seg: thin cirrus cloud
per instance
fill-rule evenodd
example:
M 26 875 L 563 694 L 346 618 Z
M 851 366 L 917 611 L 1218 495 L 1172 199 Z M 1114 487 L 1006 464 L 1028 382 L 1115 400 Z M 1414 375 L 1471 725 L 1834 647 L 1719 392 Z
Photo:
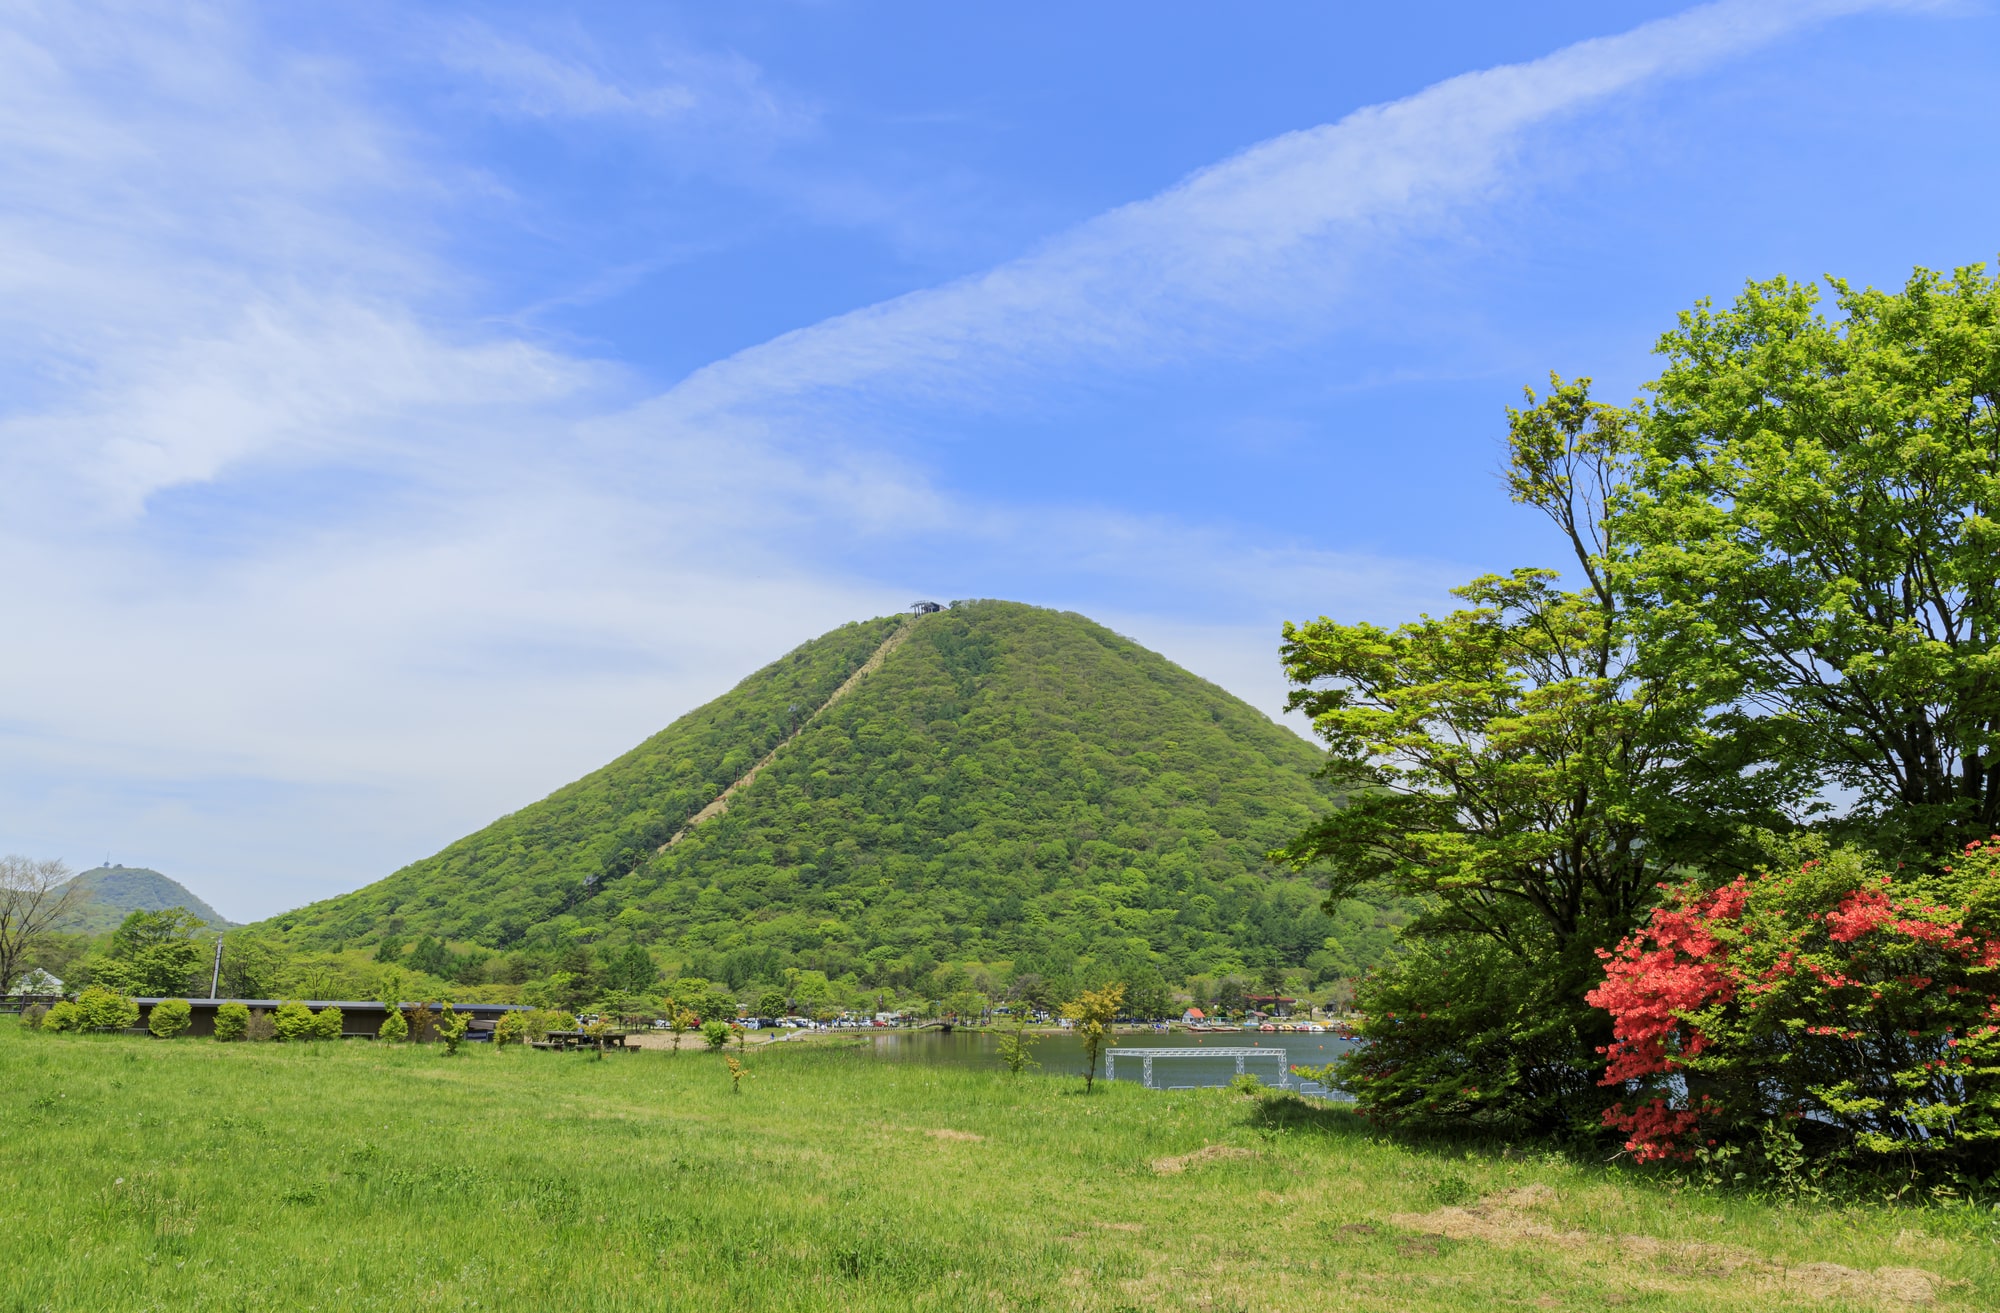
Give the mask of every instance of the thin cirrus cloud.
M 446 297 L 456 278 L 411 237 L 445 183 L 403 152 L 398 131 L 366 108 L 339 69 L 271 47 L 227 9 L 111 10 L 67 6 L 15 12 L 0 53 L 0 253 L 0 354 L 11 394 L 0 432 L 12 478 L 0 495 L 15 516 L 44 524 L 132 523 L 162 489 L 213 482 L 260 460 L 375 460 L 403 419 L 559 396 L 595 381 L 591 367 L 527 344 L 441 330 L 421 303 Z
M 504 35 L 481 23 L 469 21 L 447 30 L 438 41 L 441 61 L 485 90 L 484 104 L 496 112 L 535 118 L 625 118 L 725 132 L 731 136 L 786 137 L 808 130 L 818 115 L 808 104 L 771 86 L 759 66 L 741 56 L 674 47 L 656 47 L 641 62 L 641 76 L 623 76 L 607 68 L 605 58 L 581 38 L 533 43 Z
M 1228 351 L 1249 327 L 1263 339 L 1302 319 L 1324 323 L 1339 316 L 1343 284 L 1371 252 L 1489 200 L 1511 182 L 1508 167 L 1529 134 L 1579 110 L 1670 77 L 1699 73 L 1817 22 L 1869 10 L 1925 8 L 1921 0 L 1722 0 L 1612 36 L 1582 41 L 1537 60 L 1456 76 L 1403 100 L 1358 110 L 1335 123 L 1285 134 L 1200 171 L 1162 194 L 1107 212 L 1013 262 L 951 284 L 910 294 L 792 332 L 698 371 L 646 411 L 651 424 L 711 424 L 743 411 L 795 407 L 818 427 L 841 394 L 870 398 L 995 398 L 999 381 L 1031 369 L 1149 368 L 1193 354 Z

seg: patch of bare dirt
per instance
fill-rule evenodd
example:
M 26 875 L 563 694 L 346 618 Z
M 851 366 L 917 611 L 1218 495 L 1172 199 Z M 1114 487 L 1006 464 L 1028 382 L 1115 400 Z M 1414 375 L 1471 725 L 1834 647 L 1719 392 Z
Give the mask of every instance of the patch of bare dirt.
M 1408 1247 L 1427 1237 L 1473 1240 L 1504 1246 L 1553 1245 L 1568 1249 L 1611 1247 L 1624 1259 L 1641 1261 L 1663 1273 L 1714 1279 L 1743 1276 L 1762 1288 L 1817 1299 L 1839 1298 L 1893 1306 L 1921 1306 L 1933 1303 L 1944 1281 L 1935 1273 L 1916 1267 L 1878 1267 L 1871 1272 L 1830 1263 L 1785 1266 L 1762 1258 L 1744 1247 L 1701 1242 L 1678 1242 L 1638 1234 L 1602 1235 L 1559 1228 L 1530 1214 L 1532 1210 L 1555 1200 L 1548 1187 L 1533 1185 L 1492 1195 L 1469 1207 L 1443 1207 L 1424 1214 L 1397 1214 L 1388 1219 L 1395 1225 L 1419 1234 L 1402 1245 L 1406 1256 L 1418 1253 Z
M 1575 1248 L 1591 1239 L 1587 1232 L 1560 1230 L 1528 1215 L 1527 1210 L 1554 1201 L 1554 1192 L 1537 1183 L 1496 1194 L 1468 1207 L 1443 1207 L 1426 1214 L 1396 1214 L 1388 1220 L 1403 1229 L 1462 1240 L 1478 1240 L 1507 1246 L 1527 1243 L 1554 1244 Z
M 1818 1298 L 1838 1297 L 1922 1306 L 1934 1302 L 1941 1280 L 1938 1275 L 1923 1269 L 1904 1267 L 1878 1267 L 1871 1272 L 1832 1263 L 1810 1263 L 1765 1274 L 1763 1284 L 1792 1293 L 1803 1293 Z
M 979 1134 L 946 1128 L 936 1128 L 925 1131 L 928 1137 L 940 1140 L 958 1142 L 983 1142 L 985 1137 Z
M 1645 1235 L 1624 1234 L 1607 1238 L 1625 1257 L 1647 1261 L 1670 1273 L 1710 1277 L 1728 1276 L 1745 1269 L 1759 1267 L 1760 1261 L 1753 1252 L 1740 1247 L 1699 1242 L 1672 1242 Z
M 1187 1154 L 1158 1158 L 1151 1163 L 1152 1170 L 1161 1175 L 1181 1173 L 1190 1167 L 1218 1160 L 1253 1158 L 1257 1155 L 1253 1149 L 1212 1144 Z

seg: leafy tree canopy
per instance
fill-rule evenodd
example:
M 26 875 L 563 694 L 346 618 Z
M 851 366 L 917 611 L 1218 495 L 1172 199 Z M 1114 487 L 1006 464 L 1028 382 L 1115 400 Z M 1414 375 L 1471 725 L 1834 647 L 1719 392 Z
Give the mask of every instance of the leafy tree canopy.
M 136 911 L 129 913 L 109 939 L 107 953 L 86 963 L 92 981 L 107 988 L 143 996 L 183 995 L 189 992 L 206 955 L 205 946 L 194 937 L 208 928 L 206 921 L 185 909 L 173 908 L 162 911 Z
M 2000 467 L 2000 286 L 1976 265 L 1948 277 L 1918 268 L 1900 291 L 1863 290 L 1829 279 L 1840 319 L 1823 314 L 1817 287 L 1780 278 L 1753 285 L 1726 311 L 1701 302 L 1659 344 L 1668 366 L 1631 419 L 1639 439 L 1620 512 L 1630 544 L 1619 563 L 1622 586 L 1646 612 L 1649 642 L 1661 660 L 1707 682 L 1714 701 L 1738 698 L 1800 731 L 1791 741 L 1824 782 L 1854 793 L 1849 829 L 1896 856 L 1936 855 L 2000 829 Z

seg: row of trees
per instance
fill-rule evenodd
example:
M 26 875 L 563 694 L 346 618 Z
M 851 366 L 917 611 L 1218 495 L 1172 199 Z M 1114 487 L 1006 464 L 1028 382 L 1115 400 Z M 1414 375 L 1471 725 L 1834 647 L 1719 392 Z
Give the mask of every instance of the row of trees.
M 787 967 L 740 983 L 709 977 L 696 969 L 669 980 L 649 949 L 629 940 L 624 946 L 575 944 L 542 956 L 488 954 L 475 946 L 457 949 L 427 935 L 408 945 L 391 935 L 371 953 L 299 953 L 250 929 L 225 935 L 218 992 L 227 997 L 381 997 L 384 990 L 619 1014 L 659 1012 L 670 997 L 706 1017 L 801 1015 L 823 1020 L 847 1011 L 893 1010 L 961 1021 L 985 1017 L 998 1007 L 1053 1012 L 1066 999 L 1115 979 L 1124 989 L 1126 1015 L 1148 1019 L 1176 1015 L 1184 999 L 1209 1011 L 1243 1012 L 1248 994 L 1298 994 L 1311 976 L 1271 961 L 1254 973 L 1193 977 L 1176 990 L 1153 966 L 1085 963 L 1081 977 L 1009 970 L 1008 964 L 931 963 L 906 993 L 870 989 L 856 979 L 830 980 L 823 972 Z M 207 994 L 215 944 L 213 930 L 184 909 L 131 913 L 116 930 L 97 939 L 44 933 L 24 959 L 57 969 L 74 988 L 100 987 L 131 996 Z M 512 983 L 479 983 L 481 971 L 458 969 L 504 961 Z M 712 955 L 693 954 L 688 965 L 715 967 Z
M 1299 835 L 1283 852 L 1295 864 L 1332 872 L 1329 905 L 1364 891 L 1416 900 L 1404 954 L 1361 986 L 1368 1039 L 1341 1076 L 1373 1115 L 1392 1124 L 1577 1134 L 1610 1123 L 1641 1151 L 1695 1125 L 1747 1143 L 1773 1126 L 1843 1127 L 1851 1151 L 1924 1142 L 1984 1162 L 1989 1131 L 1969 1112 L 2000 1070 L 1954 1061 L 1928 1071 L 1921 1115 L 1881 1091 L 1909 1086 L 1916 1054 L 1972 1054 L 1972 1014 L 1949 1008 L 1912 1029 L 1887 1003 L 1900 989 L 1883 973 L 1916 950 L 1958 954 L 1907 976 L 1995 1004 L 1982 924 L 1992 873 L 1949 879 L 1955 859 L 2000 827 L 2000 286 L 1975 266 L 1948 277 L 1919 269 L 1898 292 L 1830 284 L 1838 316 L 1826 315 L 1817 287 L 1781 279 L 1751 285 L 1730 309 L 1701 303 L 1658 343 L 1666 366 L 1642 399 L 1622 408 L 1593 399 L 1588 380 L 1561 381 L 1510 414 L 1508 484 L 1514 499 L 1546 515 L 1566 546 L 1566 566 L 1481 577 L 1457 591 L 1465 608 L 1391 629 L 1323 619 L 1285 629 L 1284 664 L 1351 803 Z M 1808 989 L 1752 1026 L 1704 1009 L 1744 1009 L 1776 980 L 1754 976 L 1783 956 L 1785 969 L 1812 959 L 1826 989 L 1860 989 L 1864 1015 Z M 1798 1060 L 1792 1080 L 1771 1081 L 1745 1074 L 1823 1047 L 1842 1056 Z M 1863 908 L 1881 919 L 1843 940 Z

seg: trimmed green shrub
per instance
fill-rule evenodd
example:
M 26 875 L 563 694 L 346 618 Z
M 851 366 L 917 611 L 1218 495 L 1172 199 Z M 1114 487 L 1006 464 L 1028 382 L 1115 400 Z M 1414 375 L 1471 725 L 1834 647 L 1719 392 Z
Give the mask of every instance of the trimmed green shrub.
M 470 1023 L 466 1018 L 456 1013 L 452 1004 L 447 1002 L 443 1007 L 435 1022 L 437 1034 L 445 1045 L 448 1053 L 455 1055 L 458 1051 Z
M 313 1014 L 306 1004 L 297 1000 L 281 1003 L 271 1018 L 276 1038 L 282 1041 L 293 1041 L 313 1038 Z
M 39 1004 L 32 1004 L 25 1008 L 21 1014 L 20 1021 L 22 1027 L 29 1030 L 36 1030 L 41 1028 L 43 1021 L 49 1010 L 46 1006 Z
M 712 1020 L 702 1024 L 701 1033 L 710 1050 L 720 1050 L 726 1045 L 731 1035 L 731 1028 L 728 1023 L 718 1020 Z
M 393 1042 L 404 1040 L 409 1036 L 410 1028 L 408 1023 L 404 1018 L 400 1008 L 392 1007 L 379 1028 L 378 1035 L 380 1039 Z
M 170 998 L 161 1000 L 152 1007 L 148 1020 L 148 1029 L 156 1038 L 169 1039 L 176 1037 L 188 1029 L 192 1020 L 192 1008 L 185 999 Z
M 127 996 L 102 987 L 92 987 L 81 992 L 76 1001 L 76 1006 L 81 1016 L 83 1029 L 94 1031 L 113 1031 L 137 1026 L 140 1016 L 138 1005 Z
M 1610 1101 L 1596 1088 L 1602 1065 L 1585 1059 L 1593 1046 L 1584 1025 L 1593 1013 L 1576 1007 L 1588 980 L 1543 970 L 1555 950 L 1529 936 L 1530 951 L 1517 957 L 1482 935 L 1469 934 L 1410 941 L 1406 952 L 1360 981 L 1355 1000 L 1364 1018 L 1356 1029 L 1363 1042 L 1342 1055 L 1321 1078 L 1353 1095 L 1363 1116 L 1381 1128 L 1409 1134 L 1471 1132 L 1499 1137 L 1562 1135 Z
M 333 1006 L 323 1008 L 313 1016 L 309 1037 L 321 1040 L 337 1040 L 341 1038 L 343 1027 L 343 1015 L 340 1008 Z
M 524 1043 L 528 1034 L 528 1014 L 523 1012 L 509 1012 L 503 1014 L 497 1021 L 493 1035 L 493 1041 L 496 1047 Z
M 214 1037 L 217 1041 L 228 1042 L 245 1040 L 249 1026 L 251 1012 L 245 1004 L 231 1001 L 218 1008 L 215 1020 Z
M 41 1030 L 55 1032 L 83 1030 L 83 1015 L 77 1003 L 64 999 L 51 1006 L 42 1020 Z

